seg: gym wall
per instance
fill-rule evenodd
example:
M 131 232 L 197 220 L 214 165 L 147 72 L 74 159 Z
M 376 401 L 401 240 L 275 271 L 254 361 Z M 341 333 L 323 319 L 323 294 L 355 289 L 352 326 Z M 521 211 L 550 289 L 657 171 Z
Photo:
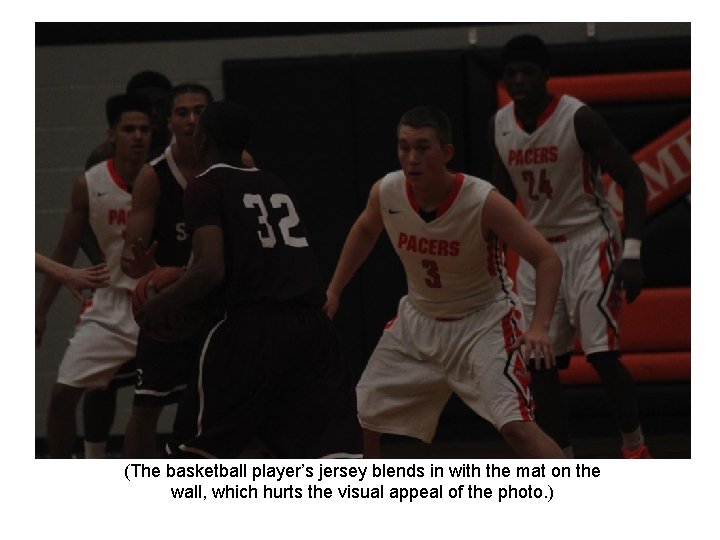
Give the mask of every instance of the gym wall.
M 70 201 L 70 190 L 90 150 L 105 138 L 104 102 L 108 96 L 121 92 L 131 75 L 146 68 L 163 72 L 175 83 L 192 80 L 208 86 L 218 99 L 224 97 L 248 104 L 257 121 L 251 149 L 259 164 L 284 176 L 298 197 L 300 210 L 308 222 L 324 274 L 329 278 L 348 228 L 364 206 L 370 184 L 397 166 L 394 137 L 397 121 L 404 110 L 424 102 L 446 109 L 454 124 L 457 155 L 452 167 L 481 176 L 487 176 L 486 125 L 495 103 L 495 60 L 500 46 L 516 33 L 538 33 L 558 55 L 557 73 L 580 73 L 598 69 L 619 70 L 689 68 L 690 23 L 597 23 L 594 36 L 588 36 L 586 23 L 527 23 L 383 30 L 285 36 L 268 34 L 239 37 L 188 36 L 188 40 L 66 44 L 45 41 L 35 50 L 36 140 L 35 185 L 36 251 L 52 254 Z M 345 294 L 337 322 L 347 349 L 361 369 L 386 320 L 393 316 L 397 298 L 405 291 L 402 271 L 384 238 Z M 69 294 L 62 290 L 51 310 L 42 346 L 36 349 L 35 390 L 35 434 L 44 438 L 49 393 L 79 308 Z M 631 148 L 672 122 L 669 117 L 690 113 L 688 103 L 654 104 L 649 112 L 642 104 L 628 112 L 623 107 L 603 111 L 615 132 Z M 676 232 L 679 245 L 687 248 L 688 258 L 674 257 L 678 264 L 666 282 L 673 282 L 689 265 L 689 210 L 681 208 L 667 228 Z M 129 412 L 131 393 L 122 394 L 112 434 L 122 434 Z M 169 430 L 172 408 L 162 416 L 160 430 Z M 43 279 L 36 275 L 36 299 Z M 39 24 L 38 35 L 52 25 Z M 88 264 L 81 254 L 75 265 Z

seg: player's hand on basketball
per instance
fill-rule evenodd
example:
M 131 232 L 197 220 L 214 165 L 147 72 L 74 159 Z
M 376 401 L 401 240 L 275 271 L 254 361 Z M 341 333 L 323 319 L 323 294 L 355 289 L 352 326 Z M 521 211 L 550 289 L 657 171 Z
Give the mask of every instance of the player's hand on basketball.
M 531 325 L 530 329 L 518 338 L 518 340 L 511 346 L 510 351 L 519 350 L 522 354 L 526 365 L 534 364 L 535 369 L 548 368 L 555 367 L 555 358 L 554 354 L 547 331 L 537 328 L 535 328 Z
M 145 249 L 145 244 L 142 238 L 138 238 L 131 246 L 133 257 L 122 257 L 121 261 L 127 274 L 134 277 L 139 277 L 144 275 L 157 267 L 155 257 L 158 245 L 157 241 L 153 241 L 149 247 Z
M 326 293 L 326 302 L 323 308 L 328 318 L 333 319 L 339 307 L 340 300 L 338 295 L 333 292 L 329 290 Z
M 644 271 L 640 259 L 622 259 L 615 272 L 615 286 L 622 290 L 625 290 L 625 298 L 628 303 L 633 302 L 639 295 L 642 289 L 644 282 Z

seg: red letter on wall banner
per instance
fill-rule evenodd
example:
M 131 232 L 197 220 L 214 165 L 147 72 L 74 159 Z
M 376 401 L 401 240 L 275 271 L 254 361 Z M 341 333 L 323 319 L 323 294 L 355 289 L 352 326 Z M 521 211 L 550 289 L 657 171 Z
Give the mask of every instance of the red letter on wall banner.
M 651 143 L 634 154 L 633 158 L 638 164 L 644 175 L 648 191 L 647 214 L 652 215 L 679 197 L 690 191 L 691 175 L 691 136 L 690 117 L 682 122 Z M 610 207 L 622 224 L 622 189 L 608 175 L 604 175 L 602 179 L 605 186 Z

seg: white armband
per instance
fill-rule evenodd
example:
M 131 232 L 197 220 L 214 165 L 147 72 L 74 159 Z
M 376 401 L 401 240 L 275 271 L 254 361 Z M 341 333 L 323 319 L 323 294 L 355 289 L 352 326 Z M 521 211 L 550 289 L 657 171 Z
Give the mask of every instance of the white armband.
M 632 238 L 627 238 L 624 243 L 624 248 L 622 257 L 625 261 L 625 259 L 641 259 L 641 240 Z

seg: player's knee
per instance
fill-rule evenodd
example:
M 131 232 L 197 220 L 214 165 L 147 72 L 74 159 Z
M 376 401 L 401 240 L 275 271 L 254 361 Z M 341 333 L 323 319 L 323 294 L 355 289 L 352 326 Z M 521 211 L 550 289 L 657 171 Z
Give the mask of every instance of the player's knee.
M 79 401 L 84 389 L 71 386 L 59 383 L 55 383 L 51 392 L 51 406 L 56 407 L 75 407 Z

